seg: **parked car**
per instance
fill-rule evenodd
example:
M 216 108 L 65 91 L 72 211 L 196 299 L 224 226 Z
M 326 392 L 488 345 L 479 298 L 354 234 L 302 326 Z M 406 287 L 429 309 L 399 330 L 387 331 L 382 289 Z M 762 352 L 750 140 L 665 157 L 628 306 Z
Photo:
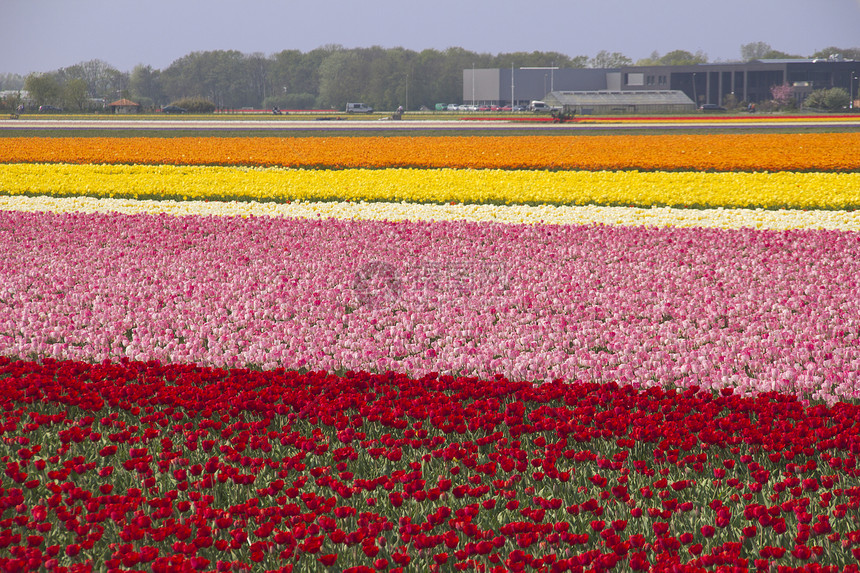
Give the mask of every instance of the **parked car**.
M 39 107 L 39 112 L 42 113 L 59 113 L 63 111 L 63 109 L 61 108 L 50 105 L 43 105 Z
M 725 107 L 720 106 L 716 104 L 703 104 L 699 109 L 704 112 L 717 112 L 728 111 Z
M 166 114 L 177 113 L 186 113 L 187 109 L 174 105 L 168 105 L 161 109 L 162 113 L 168 113 Z
M 459 106 L 456 104 L 448 104 L 447 109 L 447 111 L 457 111 L 459 110 Z
M 512 111 L 517 112 L 527 111 L 527 108 L 521 105 L 515 105 L 517 106 L 513 106 Z

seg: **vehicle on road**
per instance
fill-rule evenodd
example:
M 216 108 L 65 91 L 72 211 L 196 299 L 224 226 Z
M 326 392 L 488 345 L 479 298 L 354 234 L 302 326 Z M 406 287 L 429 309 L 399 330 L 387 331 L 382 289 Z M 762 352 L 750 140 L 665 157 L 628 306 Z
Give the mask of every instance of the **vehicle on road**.
M 360 113 L 371 114 L 374 112 L 373 108 L 363 103 L 356 102 L 354 103 L 346 103 L 346 113 Z
M 703 104 L 699 109 L 704 112 L 723 112 L 728 110 L 724 107 L 720 106 L 716 104 Z
M 173 105 L 169 105 L 162 108 L 160 112 L 169 114 L 176 113 L 180 114 L 182 113 L 186 113 L 186 109 L 179 106 Z
M 553 110 L 553 108 L 544 102 L 537 100 L 530 101 L 529 110 L 538 113 L 551 113 Z
M 61 108 L 50 105 L 43 105 L 39 107 L 39 112 L 42 113 L 60 113 L 64 110 Z

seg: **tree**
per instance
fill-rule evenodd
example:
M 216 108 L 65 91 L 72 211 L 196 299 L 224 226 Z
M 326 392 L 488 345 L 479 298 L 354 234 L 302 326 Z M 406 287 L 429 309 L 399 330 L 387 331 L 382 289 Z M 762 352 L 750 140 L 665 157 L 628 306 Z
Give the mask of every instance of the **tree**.
M 303 102 L 299 108 L 294 104 L 275 104 L 290 109 L 301 109 L 305 107 L 316 107 L 316 101 L 307 104 L 307 94 L 312 95 L 315 101 L 319 93 L 319 70 L 322 63 L 332 52 L 343 49 L 342 46 L 331 45 L 316 49 L 304 54 L 298 50 L 285 50 L 272 56 L 269 71 L 269 81 L 271 88 L 271 98 L 288 97 L 284 101 Z M 301 96 L 297 100 L 294 96 Z
M 36 106 L 47 105 L 54 105 L 59 104 L 62 96 L 62 87 L 54 75 L 48 74 L 31 74 L 26 77 L 24 87 Z
M 802 56 L 795 54 L 784 52 L 777 50 L 770 50 L 760 59 L 801 59 Z
M 760 42 L 755 42 L 741 45 L 740 49 L 742 58 L 745 61 L 749 61 L 763 59 L 767 53 L 773 50 L 770 45 L 764 42 L 758 41 Z
M 271 62 L 261 53 L 258 52 L 246 57 L 245 62 L 246 74 L 249 85 L 249 94 L 253 97 L 254 101 L 259 102 L 265 99 L 271 93 L 272 88 L 269 82 L 269 71 Z
M 603 69 L 610 68 L 617 68 L 632 65 L 632 60 L 619 52 L 614 52 L 610 53 L 606 50 L 602 50 L 596 54 L 596 56 L 589 61 L 589 68 L 599 68 Z
M 487 59 L 487 60 L 483 67 L 496 67 L 501 68 L 510 66 L 510 62 L 516 62 L 519 67 L 548 67 L 553 66 L 561 68 L 585 68 L 588 62 L 588 56 L 580 56 L 572 57 L 556 52 L 546 52 L 534 51 L 532 52 L 521 52 L 501 53 L 494 57 L 490 56 L 488 60 L 486 55 L 482 55 L 482 59 Z
M 218 50 L 205 52 L 194 52 L 173 62 L 162 74 L 163 84 L 168 99 L 175 100 L 191 97 L 202 97 L 212 102 L 219 108 L 236 108 L 260 105 L 260 99 L 254 91 L 245 56 L 240 52 L 233 50 L 228 51 Z
M 700 51 L 698 51 L 694 54 L 684 50 L 674 50 L 659 58 L 659 64 L 672 66 L 677 65 L 691 65 L 707 63 L 708 60 L 707 55 Z
M 789 107 L 793 107 L 795 98 L 793 86 L 787 83 L 779 85 L 775 85 L 771 87 L 771 97 L 778 107 L 782 108 Z
M 418 53 L 412 62 L 409 84 L 410 90 L 410 105 L 414 108 L 424 104 L 431 109 L 436 103 L 461 101 L 462 95 L 462 71 L 461 69 L 459 83 L 452 79 L 445 62 L 443 53 L 434 49 L 425 49 Z
M 658 51 L 653 51 L 648 58 L 640 59 L 636 61 L 636 66 L 652 66 L 661 65 L 661 58 Z
M 850 103 L 850 95 L 848 91 L 842 88 L 837 87 L 827 90 L 824 101 L 825 105 L 825 109 L 835 111 L 847 108 Z
M 836 111 L 848 106 L 850 99 L 849 92 L 842 88 L 834 88 L 830 89 L 825 89 L 815 90 L 807 96 L 803 103 L 804 107 L 829 111 Z
M 770 45 L 764 42 L 753 42 L 755 43 L 743 44 L 741 47 L 742 60 L 747 61 L 773 59 L 795 59 L 802 58 L 802 56 L 773 49 Z
M 80 79 L 84 81 L 87 87 L 89 97 L 99 97 L 112 99 L 121 94 L 122 90 L 128 87 L 128 76 L 102 60 L 95 59 L 80 63 L 58 71 L 58 76 L 63 84 L 75 79 Z
M 366 68 L 365 64 L 356 52 L 349 50 L 341 50 L 331 54 L 323 61 L 319 71 L 320 77 L 319 89 L 321 105 L 335 109 L 344 108 L 346 103 L 350 101 L 363 101 L 374 106 L 374 102 L 367 99 Z
M 860 48 L 848 48 L 828 47 L 814 53 L 811 57 L 815 59 L 836 59 L 837 57 L 841 57 L 845 59 L 856 60 L 860 60 Z
M 384 49 L 377 46 L 368 49 L 359 50 L 359 54 L 367 64 L 369 72 L 367 100 L 371 101 L 379 109 L 393 110 L 402 105 L 407 105 L 407 79 L 410 74 L 412 62 L 416 56 L 415 52 L 401 48 Z
M 7 93 L 1 96 L 0 97 L 0 110 L 6 111 L 10 111 L 18 109 L 18 106 L 22 104 L 23 102 L 20 91 L 16 93 Z
M 65 107 L 70 108 L 74 108 L 78 111 L 82 112 L 86 110 L 89 98 L 88 87 L 85 81 L 80 78 L 76 78 L 67 81 L 63 88 L 63 99 Z
M 20 90 L 24 88 L 24 84 L 25 78 L 19 74 L 7 73 L 0 73 L 0 91 Z
M 132 99 L 143 106 L 150 107 L 155 107 L 164 103 L 166 100 L 161 82 L 161 72 L 157 70 L 153 70 L 151 66 L 139 64 L 133 70 L 129 79 L 129 89 Z

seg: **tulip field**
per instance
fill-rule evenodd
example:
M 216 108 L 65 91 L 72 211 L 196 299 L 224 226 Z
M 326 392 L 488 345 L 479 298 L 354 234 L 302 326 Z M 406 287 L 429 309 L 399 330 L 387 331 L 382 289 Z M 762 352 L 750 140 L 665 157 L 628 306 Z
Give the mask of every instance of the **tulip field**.
M 860 573 L 860 149 L 860 132 L 482 136 L 152 137 L 0 137 L 0 566 L 1 571 L 431 571 L 531 572 L 726 571 Z

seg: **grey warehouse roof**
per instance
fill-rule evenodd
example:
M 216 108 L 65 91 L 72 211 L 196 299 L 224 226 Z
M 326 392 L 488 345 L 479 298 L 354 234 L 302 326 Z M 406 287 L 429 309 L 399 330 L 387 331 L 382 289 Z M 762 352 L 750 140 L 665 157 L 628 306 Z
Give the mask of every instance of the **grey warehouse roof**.
M 547 103 L 558 105 L 592 106 L 609 105 L 684 105 L 695 106 L 694 102 L 683 92 L 679 90 L 632 90 L 628 91 L 553 91 L 546 97 Z

